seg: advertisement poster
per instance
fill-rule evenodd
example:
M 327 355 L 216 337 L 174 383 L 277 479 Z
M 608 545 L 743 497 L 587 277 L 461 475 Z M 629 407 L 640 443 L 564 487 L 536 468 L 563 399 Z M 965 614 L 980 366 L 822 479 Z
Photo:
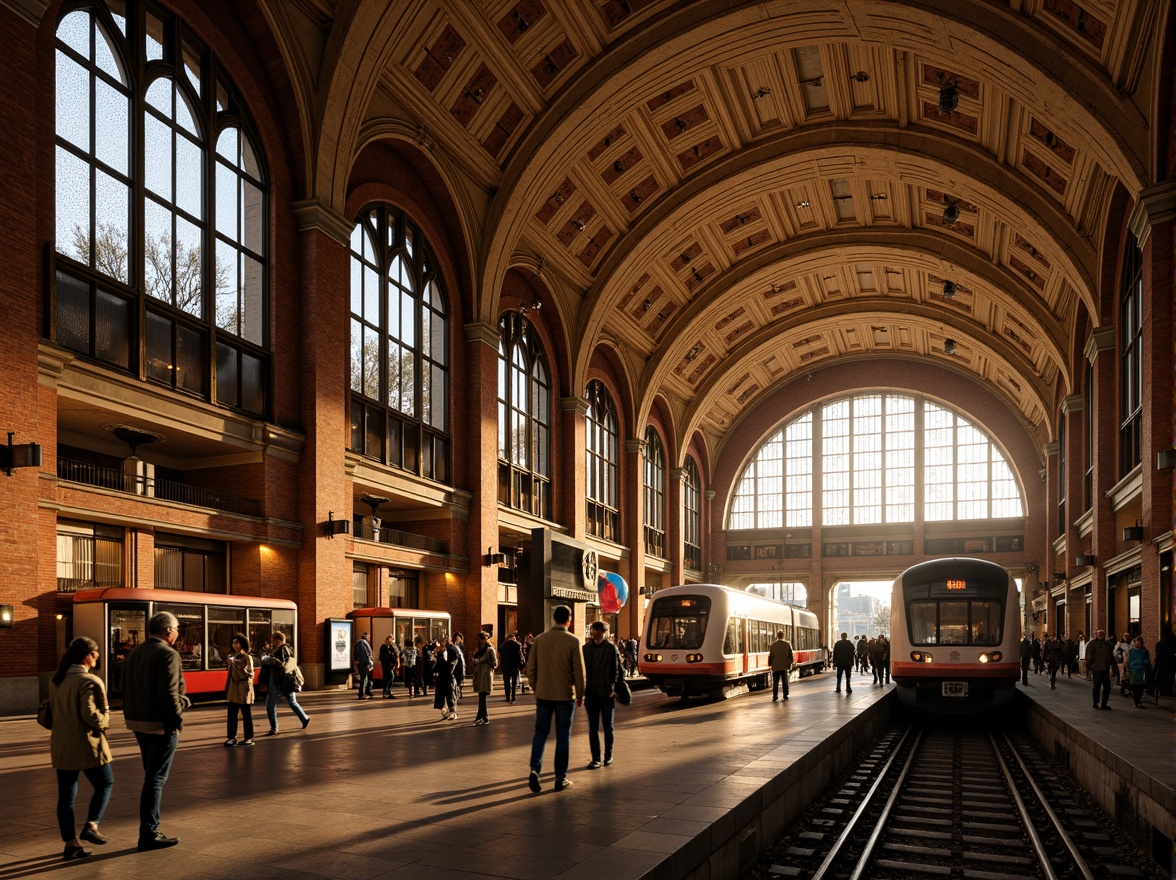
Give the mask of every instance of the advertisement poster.
M 326 630 L 326 641 L 328 660 L 328 671 L 333 672 L 349 672 L 352 667 L 352 648 L 353 624 L 351 620 L 345 619 L 329 619 L 325 622 Z

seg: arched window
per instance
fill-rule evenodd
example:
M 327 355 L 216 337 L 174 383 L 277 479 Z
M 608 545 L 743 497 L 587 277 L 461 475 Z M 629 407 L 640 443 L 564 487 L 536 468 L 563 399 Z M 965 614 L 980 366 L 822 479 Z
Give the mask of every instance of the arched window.
M 358 216 L 351 240 L 351 448 L 377 460 L 439 482 L 449 480 L 448 385 L 448 322 L 445 302 L 433 258 L 421 234 L 402 212 L 383 205 L 367 208 Z
M 662 558 L 666 557 L 665 470 L 665 452 L 658 432 L 651 426 L 646 430 L 644 465 L 643 472 L 644 526 L 645 553 Z
M 503 315 L 499 327 L 500 335 L 498 359 L 498 503 L 547 519 L 551 518 L 550 446 L 551 440 L 551 379 L 535 329 L 521 313 L 511 311 Z
M 128 0 L 111 9 L 99 2 L 66 13 L 56 29 L 55 104 L 56 224 L 50 335 L 57 343 L 118 369 L 262 417 L 269 411 L 268 302 L 265 171 L 240 100 L 214 55 L 164 11 Z
M 1143 355 L 1142 344 L 1142 311 L 1143 301 L 1142 256 L 1134 235 L 1130 235 L 1126 246 L 1120 296 L 1120 477 L 1124 477 L 1141 463 L 1142 372 Z
M 697 465 L 692 457 L 687 457 L 684 469 L 683 488 L 683 522 L 684 564 L 686 568 L 696 571 L 702 571 L 701 510 L 701 482 Z
M 1093 387 L 1094 379 L 1094 367 L 1092 361 L 1086 360 L 1084 371 L 1083 400 L 1084 456 L 1085 462 L 1084 485 L 1084 510 L 1090 510 L 1093 505 L 1094 440 L 1094 391 Z
M 587 490 L 586 509 L 588 534 L 615 542 L 619 540 L 619 491 L 618 487 L 619 437 L 618 420 L 611 397 L 601 382 L 594 380 L 587 386 L 588 411 L 586 415 L 586 484 Z
M 1018 484 L 1002 453 L 987 435 L 958 414 L 921 398 L 899 395 L 865 394 L 826 403 L 808 410 L 769 436 L 753 455 L 736 482 L 727 519 L 728 530 L 799 528 L 811 526 L 818 515 L 825 526 L 915 521 L 916 464 L 921 445 L 925 521 L 1018 517 L 1024 515 Z M 821 506 L 814 506 L 814 480 L 818 472 L 821 480 Z M 924 425 L 921 433 L 915 430 L 920 415 Z

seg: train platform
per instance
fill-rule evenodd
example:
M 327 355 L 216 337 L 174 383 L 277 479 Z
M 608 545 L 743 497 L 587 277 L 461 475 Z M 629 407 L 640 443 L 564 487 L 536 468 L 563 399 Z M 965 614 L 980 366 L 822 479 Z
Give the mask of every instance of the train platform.
M 1176 841 L 1176 697 L 1145 697 L 1145 708 L 1137 710 L 1131 697 L 1122 695 L 1118 686 L 1112 687 L 1108 711 L 1093 708 L 1093 684 L 1082 675 L 1059 676 L 1055 690 L 1050 688 L 1047 676 L 1030 674 L 1028 688 L 1018 685 L 1019 707 L 1025 711 L 1026 724 L 1036 740 L 1098 800 L 1101 806 L 1138 845 L 1163 864 L 1171 862 Z
M 141 771 L 136 745 L 117 712 L 110 737 L 114 755 L 115 790 L 101 828 L 110 841 L 79 862 L 64 863 L 55 820 L 55 777 L 48 760 L 48 734 L 29 717 L 0 723 L 0 880 L 72 871 L 91 878 L 209 880 L 282 876 L 284 880 L 442 878 L 732 878 L 752 867 L 758 854 L 889 720 L 892 691 L 858 676 L 852 695 L 836 694 L 831 673 L 792 682 L 791 700 L 776 702 L 760 691 L 717 703 L 668 698 L 653 690 L 637 691 L 630 707 L 618 707 L 615 761 L 610 767 L 590 771 L 585 712 L 577 711 L 573 732 L 569 791 L 553 791 L 553 739 L 547 745 L 541 794 L 530 793 L 526 781 L 534 715 L 530 695 L 508 707 L 499 692 L 491 696 L 489 725 L 473 727 L 476 700 L 465 699 L 456 722 L 442 721 L 430 698 L 357 701 L 353 692 L 327 691 L 302 695 L 312 723 L 304 732 L 283 703 L 278 738 L 258 737 L 255 747 L 225 748 L 225 706 L 215 703 L 190 709 L 163 801 L 161 831 L 183 838 L 175 848 L 144 853 L 135 852 Z M 91 790 L 83 778 L 79 785 L 79 823 Z M 253 711 L 258 734 L 266 732 L 263 705 Z

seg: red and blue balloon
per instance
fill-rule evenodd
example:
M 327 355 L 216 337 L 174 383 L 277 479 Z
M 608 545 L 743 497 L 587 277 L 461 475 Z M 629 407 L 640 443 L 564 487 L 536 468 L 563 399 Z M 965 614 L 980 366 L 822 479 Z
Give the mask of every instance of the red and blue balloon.
M 608 572 L 600 572 L 597 581 L 598 605 L 603 613 L 617 613 L 625 604 L 629 595 L 629 589 L 627 583 L 619 574 Z

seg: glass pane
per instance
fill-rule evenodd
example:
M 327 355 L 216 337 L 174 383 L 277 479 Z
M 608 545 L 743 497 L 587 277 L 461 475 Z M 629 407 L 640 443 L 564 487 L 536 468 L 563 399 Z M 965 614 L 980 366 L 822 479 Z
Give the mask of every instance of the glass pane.
M 261 189 L 246 181 L 242 181 L 243 222 L 243 236 L 245 246 L 254 253 L 260 255 L 264 254 L 263 247 L 264 217 L 263 211 L 264 203 Z
M 109 39 L 104 29 L 100 26 L 95 27 L 95 55 L 94 60 L 96 67 L 112 79 L 125 84 L 127 80 L 125 73 L 113 49 L 114 44 Z
M 149 11 L 146 16 L 146 55 L 148 61 L 161 60 L 163 56 L 162 42 L 164 29 L 162 21 Z
M 114 693 L 121 693 L 121 679 L 122 665 L 132 648 L 146 639 L 146 627 L 147 617 L 145 608 L 125 609 L 111 607 L 109 614 L 109 643 L 107 647 L 107 655 L 110 659 L 109 680 L 109 690 Z
M 184 69 L 189 81 L 193 87 L 198 96 L 201 91 L 200 59 L 197 51 L 190 45 L 185 42 L 182 52 Z
M 157 603 L 155 611 L 169 611 L 177 617 L 179 633 L 173 646 L 180 654 L 183 670 L 198 670 L 203 668 L 204 611 L 203 606 L 193 605 L 179 605 L 168 603 Z
M 130 98 L 98 77 L 95 83 L 95 116 L 96 136 L 95 153 L 98 159 L 108 165 L 121 174 L 127 175 L 129 166 L 129 142 L 128 135 L 130 112 Z
M 363 377 L 364 365 L 363 338 L 363 324 L 353 319 L 351 325 L 350 375 L 351 379 L 350 386 L 351 390 L 361 393 L 364 391 Z
M 940 609 L 940 619 L 939 640 L 940 644 L 968 644 L 970 640 L 968 624 L 968 603 L 964 601 L 943 601 L 939 603 Z
M 208 636 L 209 640 L 208 661 L 209 668 L 217 668 L 225 664 L 225 659 L 231 652 L 231 642 L 234 635 L 245 632 L 245 609 L 240 609 L 215 606 L 209 606 L 207 610 L 208 616 Z
M 203 151 L 201 147 L 187 138 L 179 135 L 176 139 L 176 194 L 177 206 L 198 219 L 204 219 L 203 199 Z
M 121 297 L 99 289 L 97 293 L 95 332 L 95 357 L 124 368 L 130 367 L 130 344 L 131 312 L 129 303 Z
M 151 200 L 146 200 L 144 210 L 145 215 L 144 256 L 144 287 L 147 294 L 159 300 L 171 303 L 173 299 L 172 294 L 173 257 L 172 252 L 172 215 L 170 211 Z
M 242 293 L 243 325 L 241 329 L 241 335 L 248 340 L 259 345 L 265 344 L 266 338 L 265 315 L 265 295 L 263 283 L 264 275 L 262 263 L 246 255 L 243 259 L 243 289 Z
M 99 170 L 96 175 L 96 221 L 98 233 L 94 265 L 97 270 L 124 283 L 130 284 L 128 259 L 129 189 L 125 184 Z
M 56 150 L 56 250 L 87 265 L 91 265 L 90 230 L 90 179 L 89 166 L 59 146 Z
M 188 103 L 186 93 L 182 90 L 177 88 L 175 98 L 175 119 L 176 123 L 181 129 L 190 134 L 195 136 L 199 136 L 194 120 L 191 108 Z
M 172 141 L 172 132 L 169 126 L 151 114 L 146 114 L 144 121 L 144 183 L 149 190 L 169 202 L 173 200 L 172 177 L 173 162 Z
M 170 384 L 172 380 L 172 322 L 167 318 L 148 310 L 146 333 L 146 373 L 149 378 Z
M 248 136 L 243 134 L 241 137 L 241 160 L 240 167 L 250 176 L 256 180 L 261 181 L 261 171 L 259 162 L 251 141 Z
M 158 111 L 165 119 L 170 120 L 173 115 L 172 111 L 173 107 L 174 89 L 172 81 L 164 77 L 154 79 L 149 86 L 145 95 L 147 103 Z
M 216 263 L 215 267 L 216 289 L 215 321 L 217 326 L 239 336 L 241 316 L 238 307 L 239 275 L 237 252 L 231 245 L 219 240 L 216 245 Z
M 260 415 L 264 414 L 266 409 L 265 376 L 263 360 L 242 351 L 240 364 L 241 370 L 241 408 L 249 412 Z
M 206 361 L 205 336 L 201 332 L 182 326 L 177 326 L 176 386 L 202 395 L 206 392 L 205 365 Z
M 56 341 L 62 346 L 88 354 L 90 349 L 90 286 L 85 282 L 59 271 L 56 275 Z
M 222 343 L 217 343 L 217 402 L 226 405 L 235 406 L 239 405 L 238 382 L 238 364 L 237 351 L 233 348 Z
M 56 121 L 56 135 L 79 147 L 83 152 L 90 153 L 90 110 L 89 77 L 86 70 L 59 49 L 56 55 L 56 95 L 55 99 Z
M 176 221 L 176 295 L 175 306 L 197 317 L 203 317 L 202 260 L 202 237 L 200 228 L 177 216 Z
M 56 37 L 83 57 L 90 59 L 90 29 L 91 17 L 87 11 L 77 11 L 65 16 L 59 24 L 56 33 Z

